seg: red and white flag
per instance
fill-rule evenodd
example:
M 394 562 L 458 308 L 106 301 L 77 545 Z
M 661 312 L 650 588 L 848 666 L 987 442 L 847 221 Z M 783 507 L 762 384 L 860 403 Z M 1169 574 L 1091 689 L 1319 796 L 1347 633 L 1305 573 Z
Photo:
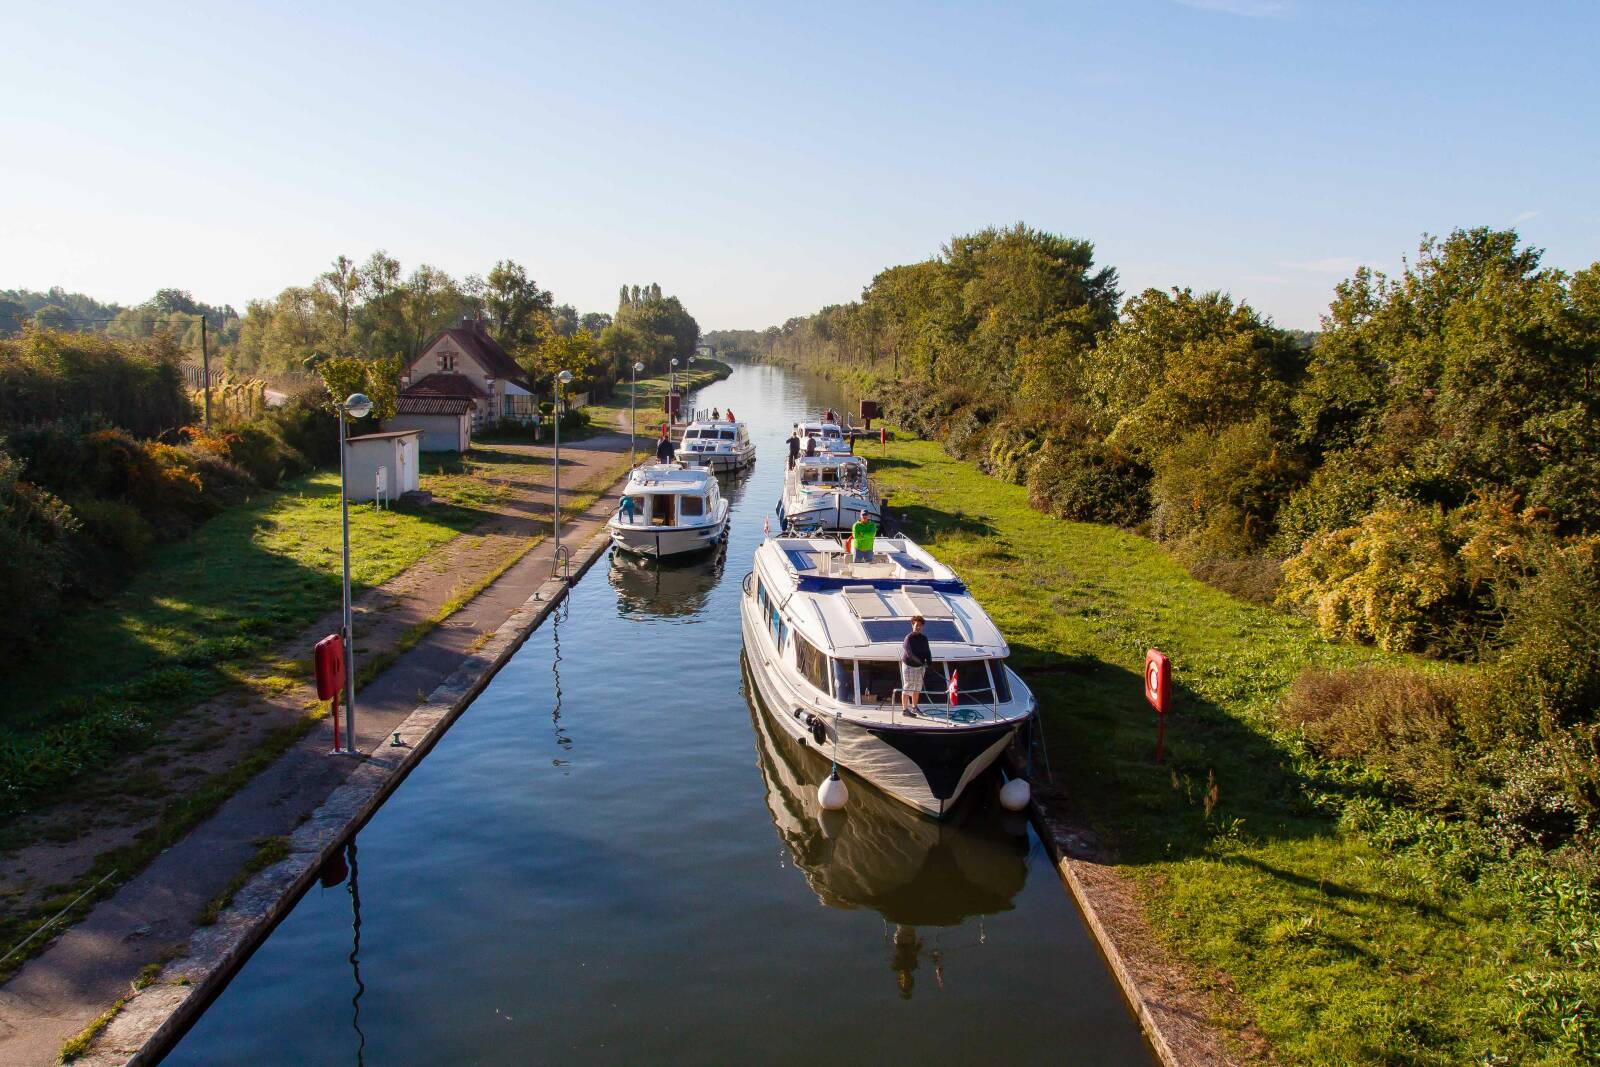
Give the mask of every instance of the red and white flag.
M 770 523 L 770 517 L 764 517 L 763 526 L 765 536 L 769 537 L 771 536 Z
M 953 669 L 950 674 L 947 692 L 949 705 L 953 707 L 957 705 L 958 701 L 958 672 Z

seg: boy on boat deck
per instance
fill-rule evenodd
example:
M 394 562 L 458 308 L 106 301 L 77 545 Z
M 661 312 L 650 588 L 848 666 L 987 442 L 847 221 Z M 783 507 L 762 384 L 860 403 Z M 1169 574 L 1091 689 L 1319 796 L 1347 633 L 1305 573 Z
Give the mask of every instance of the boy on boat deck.
M 913 715 L 920 700 L 926 670 L 931 660 L 931 650 L 928 639 L 923 633 L 924 621 L 922 616 L 916 615 L 911 618 L 911 631 L 904 640 L 902 647 L 901 668 L 902 682 L 901 701 L 903 710 Z
M 853 562 L 867 563 L 872 561 L 877 525 L 862 515 L 851 528 L 851 535 L 854 551 Z

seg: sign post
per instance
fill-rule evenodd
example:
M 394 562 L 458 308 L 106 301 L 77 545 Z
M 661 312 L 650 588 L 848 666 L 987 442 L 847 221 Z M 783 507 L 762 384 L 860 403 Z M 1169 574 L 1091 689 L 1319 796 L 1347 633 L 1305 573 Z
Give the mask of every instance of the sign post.
M 1171 666 L 1169 658 L 1157 649 L 1149 649 L 1147 653 L 1144 669 L 1144 691 L 1147 701 L 1158 713 L 1158 732 L 1156 756 L 1156 762 L 1159 766 L 1163 760 L 1165 718 L 1170 706 L 1171 694 Z

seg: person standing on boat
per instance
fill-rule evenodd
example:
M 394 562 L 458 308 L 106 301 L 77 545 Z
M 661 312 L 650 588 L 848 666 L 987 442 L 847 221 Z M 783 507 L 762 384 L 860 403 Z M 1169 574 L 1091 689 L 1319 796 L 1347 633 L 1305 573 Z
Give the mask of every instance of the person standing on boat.
M 800 454 L 799 428 L 798 424 L 794 424 L 791 434 L 787 440 L 788 454 L 788 465 L 789 469 L 793 469 L 796 461 Z
M 726 413 L 726 421 L 731 424 L 735 422 L 735 417 L 730 407 Z
M 805 448 L 805 455 L 808 457 L 814 457 L 817 453 L 817 440 L 815 436 L 807 434 Z
M 931 659 L 931 650 L 928 639 L 923 632 L 925 622 L 922 616 L 916 615 L 911 618 L 911 631 L 903 641 L 901 661 L 902 688 L 901 697 L 902 709 L 913 715 L 920 700 L 925 674 Z
M 875 523 L 866 518 L 863 513 L 852 526 L 851 535 L 854 552 L 854 562 L 869 563 L 872 559 L 877 528 Z
M 659 463 L 666 464 L 673 462 L 677 448 L 676 444 L 672 441 L 669 428 L 663 427 L 656 451 L 656 456 Z
M 714 422 L 720 418 L 720 410 L 718 407 L 714 407 L 712 411 L 711 417 Z

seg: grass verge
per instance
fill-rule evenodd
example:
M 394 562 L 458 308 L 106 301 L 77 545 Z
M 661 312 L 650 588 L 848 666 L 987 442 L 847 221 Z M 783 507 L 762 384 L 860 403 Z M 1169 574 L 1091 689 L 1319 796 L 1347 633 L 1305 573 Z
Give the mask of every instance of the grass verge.
M 1138 887 L 1157 935 L 1200 972 L 1230 986 L 1285 1061 L 1296 1063 L 1569 1063 L 1586 1057 L 1581 1043 L 1560 1043 L 1560 1019 L 1543 1026 L 1538 991 L 1572 980 L 1551 963 L 1552 926 L 1522 888 L 1536 873 L 1536 857 L 1491 855 L 1445 823 L 1403 809 L 1380 781 L 1354 768 L 1317 762 L 1275 719 L 1278 700 L 1301 668 L 1399 660 L 1372 650 L 1326 643 L 1295 619 L 1239 601 L 1194 579 L 1156 543 L 1111 528 L 1056 521 L 1028 508 L 1025 489 L 992 479 L 929 442 L 900 441 L 862 449 L 891 498 L 890 513 L 964 577 L 1010 641 L 1014 663 L 1039 696 L 1055 774 L 1075 813 L 1094 828 Z M 1141 664 L 1150 646 L 1172 656 L 1179 706 L 1168 722 L 1166 765 L 1154 765 L 1155 718 L 1142 699 Z

